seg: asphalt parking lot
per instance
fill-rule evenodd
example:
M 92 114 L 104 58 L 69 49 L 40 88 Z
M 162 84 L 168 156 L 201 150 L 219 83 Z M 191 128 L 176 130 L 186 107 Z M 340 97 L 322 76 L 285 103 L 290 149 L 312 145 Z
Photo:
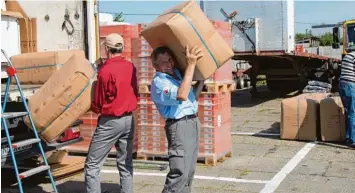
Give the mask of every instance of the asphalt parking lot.
M 280 102 L 283 98 L 278 98 L 265 90 L 259 99 L 252 99 L 248 91 L 238 91 L 232 94 L 232 129 L 233 156 L 214 167 L 198 164 L 192 192 L 201 193 L 258 192 L 262 193 L 273 192 L 282 192 L 343 193 L 355 193 L 355 151 L 339 144 L 288 141 L 279 139 Z M 152 193 L 161 192 L 167 171 L 163 171 L 148 169 L 141 169 L 135 168 L 134 187 L 135 193 Z M 118 193 L 119 177 L 116 167 L 112 166 L 105 166 L 101 172 L 102 190 L 114 193 Z M 83 175 L 80 174 L 66 179 L 57 181 L 59 192 L 64 193 L 82 193 L 84 189 Z M 52 191 L 51 185 L 46 183 L 39 184 L 25 184 L 26 192 L 40 193 Z M 16 188 L 2 188 L 2 192 L 17 192 Z

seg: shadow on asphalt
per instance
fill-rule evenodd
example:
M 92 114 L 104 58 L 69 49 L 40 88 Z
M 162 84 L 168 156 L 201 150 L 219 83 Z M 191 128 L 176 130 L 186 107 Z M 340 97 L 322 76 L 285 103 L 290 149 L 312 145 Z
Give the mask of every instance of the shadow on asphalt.
M 61 193 L 85 193 L 85 185 L 83 181 L 67 181 L 63 183 L 58 185 L 57 186 L 58 192 Z M 24 182 L 24 192 L 29 193 L 51 193 L 50 192 L 43 190 L 43 188 L 37 185 L 40 183 L 28 185 L 30 184 Z M 113 183 L 101 183 L 101 192 L 103 193 L 107 191 L 111 193 L 120 193 L 120 188 L 119 184 Z M 6 193 L 19 193 L 17 185 L 13 185 L 13 186 L 5 188 L 1 187 L 1 192 Z M 51 188 L 50 182 L 46 185 Z
M 231 93 L 231 105 L 232 107 L 243 108 L 249 108 L 278 98 L 284 99 L 282 98 L 289 98 L 298 95 L 297 91 L 293 93 L 275 92 L 277 91 L 270 92 L 267 88 L 266 86 L 259 86 L 258 88 L 258 92 L 257 96 L 252 96 L 251 93 L 251 89 L 249 89 L 237 90 Z

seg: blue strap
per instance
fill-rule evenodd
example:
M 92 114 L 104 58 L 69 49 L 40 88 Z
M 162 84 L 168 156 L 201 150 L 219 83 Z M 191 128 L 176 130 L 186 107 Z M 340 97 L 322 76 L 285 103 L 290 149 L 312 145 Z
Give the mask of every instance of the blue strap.
M 337 97 L 337 101 L 338 111 L 338 119 L 339 125 L 340 139 L 339 137 L 340 141 L 342 138 L 342 134 L 341 121 L 340 117 L 341 111 L 340 113 L 341 109 L 341 108 L 339 104 L 341 104 L 339 102 L 339 98 L 341 97 Z
M 33 66 L 23 67 L 19 67 L 15 69 L 22 70 L 31 69 L 44 68 L 57 66 L 61 67 L 64 65 L 62 64 L 50 64 L 46 65 Z
M 217 68 L 221 67 L 220 66 L 220 65 L 215 57 L 212 53 L 212 52 L 209 48 L 206 43 L 203 39 L 201 35 L 197 30 L 196 28 L 189 18 L 185 16 L 182 12 L 175 10 L 171 11 L 171 12 L 160 15 L 159 17 L 165 15 L 175 13 L 175 14 L 179 14 L 185 18 L 193 29 L 203 44 L 204 46 L 207 50 L 209 54 L 212 58 L 214 61 Z
M 65 106 L 65 107 L 59 115 L 58 117 L 62 115 L 66 110 L 68 110 L 71 105 L 81 96 L 84 92 L 92 83 L 94 78 L 96 77 L 97 71 L 93 64 L 91 63 L 92 68 L 93 66 L 94 71 L 95 71 L 93 75 L 90 79 L 90 80 L 80 92 L 70 103 Z M 41 133 L 45 131 L 56 119 L 53 120 L 44 127 L 44 129 L 43 129 L 38 133 Z
M 299 140 L 300 127 L 299 122 L 299 95 L 297 98 L 297 116 L 296 114 L 297 120 L 297 130 L 298 128 L 297 133 L 297 139 Z

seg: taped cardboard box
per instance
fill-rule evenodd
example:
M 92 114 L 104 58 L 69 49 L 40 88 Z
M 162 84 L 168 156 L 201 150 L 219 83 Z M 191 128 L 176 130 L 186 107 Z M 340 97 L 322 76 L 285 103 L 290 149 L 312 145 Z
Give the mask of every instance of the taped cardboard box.
M 340 97 L 338 96 L 334 96 L 322 100 L 320 103 L 320 119 L 321 137 L 322 141 L 331 141 L 336 142 L 345 141 L 346 137 L 345 111 Z
M 82 58 L 85 58 L 85 53 L 81 50 L 69 50 L 67 51 L 54 51 L 42 52 L 28 53 L 17 55 L 11 57 L 11 61 L 16 69 L 18 78 L 21 84 L 42 84 L 46 82 L 54 73 L 61 69 L 64 63 L 68 61 L 68 60 L 73 54 L 77 55 Z M 13 84 L 15 81 L 13 79 Z
M 60 70 L 55 72 L 49 79 L 35 94 L 30 97 L 28 102 L 31 115 L 37 130 L 39 131 L 42 138 L 46 141 L 50 143 L 54 141 L 58 137 L 74 122 L 82 115 L 90 109 L 91 103 L 91 89 L 92 83 L 96 78 L 96 73 L 89 61 L 83 57 L 74 54 L 64 65 Z M 24 120 L 29 127 L 30 125 L 28 117 Z
M 281 105 L 281 125 L 280 138 L 283 139 L 299 140 L 310 141 L 317 140 L 317 131 L 319 127 L 319 105 L 320 101 L 328 96 L 328 94 L 322 94 L 309 93 L 305 94 L 302 94 L 298 96 L 282 100 Z
M 185 46 L 188 45 L 190 49 L 195 45 L 202 49 L 204 56 L 198 61 L 194 75 L 193 80 L 204 80 L 210 77 L 216 70 L 227 62 L 234 54 L 231 48 L 216 30 L 204 13 L 197 4 L 196 1 L 188 1 L 171 8 L 162 14 L 154 21 L 146 26 L 144 30 L 141 33 L 145 39 L 153 49 L 164 45 L 169 47 L 172 51 L 177 61 L 177 66 L 183 73 L 186 68 L 186 61 L 184 53 L 185 51 Z

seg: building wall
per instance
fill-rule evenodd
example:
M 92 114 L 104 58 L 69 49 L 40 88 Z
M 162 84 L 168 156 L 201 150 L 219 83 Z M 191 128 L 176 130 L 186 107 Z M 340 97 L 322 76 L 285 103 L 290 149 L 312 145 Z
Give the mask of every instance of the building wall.
M 29 17 L 37 19 L 37 26 L 36 24 L 37 32 L 36 36 L 37 44 L 37 51 L 69 50 L 79 49 L 83 50 L 85 49 L 84 42 L 84 23 L 83 2 L 80 0 L 76 0 L 74 1 L 18 1 L 23 9 Z M 62 25 L 64 21 L 64 16 L 66 13 L 68 11 L 72 23 L 74 27 L 74 32 L 71 36 L 67 34 L 66 30 L 62 30 Z M 77 19 L 74 18 L 75 13 L 79 13 L 79 18 Z M 45 19 L 46 14 L 49 16 L 49 20 L 47 22 Z M 71 29 L 70 25 L 68 25 L 68 29 Z

